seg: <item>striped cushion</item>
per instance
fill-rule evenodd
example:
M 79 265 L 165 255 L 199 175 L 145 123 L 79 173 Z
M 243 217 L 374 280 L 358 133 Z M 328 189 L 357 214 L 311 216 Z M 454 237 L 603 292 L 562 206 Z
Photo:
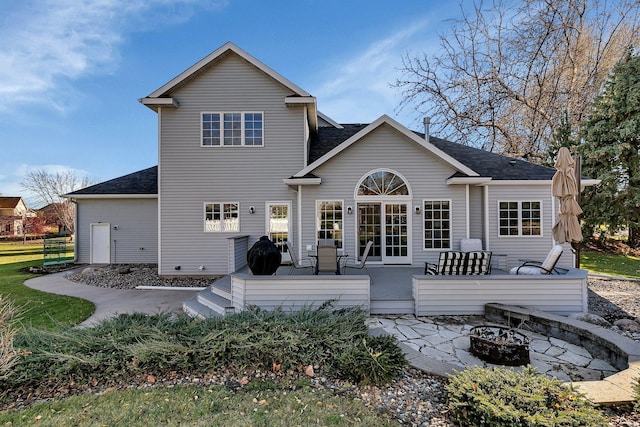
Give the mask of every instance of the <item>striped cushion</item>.
M 439 260 L 438 271 L 439 274 L 449 275 L 453 275 L 464 274 L 465 267 L 466 253 L 453 251 L 449 251 L 447 252 L 441 252 Z
M 491 254 L 490 252 L 478 251 L 473 252 L 468 252 L 467 255 L 466 265 L 466 269 L 464 274 L 471 275 L 475 275 L 488 274 L 489 270 Z

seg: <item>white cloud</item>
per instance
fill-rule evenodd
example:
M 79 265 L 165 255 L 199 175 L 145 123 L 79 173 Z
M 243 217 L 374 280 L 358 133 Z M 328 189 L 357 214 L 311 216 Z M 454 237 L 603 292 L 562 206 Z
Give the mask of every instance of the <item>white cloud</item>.
M 43 171 L 47 172 L 51 174 L 73 172 L 79 176 L 87 176 L 88 172 L 83 170 L 74 168 L 69 166 L 59 164 L 55 164 L 33 165 L 23 163 L 18 165 L 15 169 L 14 176 L 20 177 L 24 177 L 27 173 L 37 171 Z
M 318 98 L 318 109 L 339 122 L 358 122 L 367 123 L 374 120 L 383 114 L 394 115 L 394 111 L 400 101 L 400 94 L 398 89 L 391 87 L 398 76 L 398 71 L 402 64 L 402 55 L 429 41 L 423 39 L 430 23 L 430 19 L 423 19 L 370 44 L 363 53 L 333 69 L 322 72 L 336 77 L 323 83 L 310 92 Z
M 0 97 L 13 100 L 10 104 L 4 103 L 5 107 L 0 106 L 0 112 L 6 112 L 9 104 L 13 108 L 20 104 L 41 104 L 64 110 L 74 95 L 69 82 L 89 74 L 108 71 L 118 61 L 118 49 L 127 33 L 152 29 L 154 25 L 159 26 L 184 22 L 193 14 L 196 8 L 217 8 L 225 5 L 226 1 L 183 0 L 43 0 L 35 2 L 16 2 L 3 6 L 3 16 L 0 20 Z
M 60 164 L 52 164 L 36 165 L 23 163 L 16 165 L 1 165 L 6 173 L 0 176 L 0 195 L 12 197 L 20 196 L 24 198 L 28 206 L 37 206 L 39 203 L 37 196 L 26 191 L 21 184 L 28 172 L 43 170 L 52 174 L 59 173 L 74 172 L 77 177 L 90 177 L 87 171 Z

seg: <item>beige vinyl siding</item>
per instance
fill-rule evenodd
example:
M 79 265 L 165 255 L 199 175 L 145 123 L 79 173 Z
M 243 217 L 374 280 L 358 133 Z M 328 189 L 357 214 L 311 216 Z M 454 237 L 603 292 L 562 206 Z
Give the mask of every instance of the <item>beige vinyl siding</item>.
M 306 307 L 318 307 L 330 300 L 335 309 L 350 307 L 360 307 L 369 312 L 370 296 L 370 277 L 362 275 L 342 276 L 329 275 L 307 276 L 253 276 L 245 274 L 234 274 L 231 279 L 232 289 L 232 303 L 237 311 L 245 310 L 247 306 L 254 306 L 269 310 L 281 309 L 286 310 L 294 310 Z
M 486 249 L 485 222 L 484 187 L 471 185 L 469 187 L 469 210 L 470 214 L 469 223 L 470 227 L 469 236 L 471 238 L 478 238 L 482 240 L 483 244 L 483 249 Z
M 157 199 L 113 199 L 81 199 L 77 201 L 77 226 L 76 257 L 78 263 L 90 263 L 90 223 L 108 223 L 111 227 L 110 235 L 111 241 L 111 263 L 157 263 L 158 250 L 157 221 Z M 117 225 L 118 229 L 113 228 Z
M 292 201 L 291 219 L 295 219 L 295 194 L 281 181 L 297 172 L 304 164 L 304 106 L 287 107 L 283 99 L 292 92 L 233 54 L 228 54 L 214 65 L 180 87 L 170 95 L 180 103 L 178 109 L 162 109 L 160 125 L 161 140 L 159 145 L 160 167 L 161 273 L 166 275 L 177 274 L 203 274 L 197 268 L 203 265 L 207 274 L 228 273 L 228 250 L 227 239 L 235 234 L 249 235 L 249 247 L 265 233 L 265 200 Z M 259 111 L 264 113 L 264 147 L 202 147 L 200 142 L 201 116 L 202 111 L 242 112 Z M 239 203 L 240 230 L 236 233 L 204 233 L 203 203 L 233 201 Z M 255 214 L 249 213 L 249 206 L 255 206 Z
M 484 305 L 488 303 L 498 303 L 529 307 L 556 314 L 565 315 L 587 311 L 588 301 L 586 271 L 574 269 L 565 275 L 525 276 L 503 275 L 479 276 L 414 276 L 412 282 L 416 316 L 484 314 Z
M 523 183 L 513 184 L 496 181 L 490 184 L 488 191 L 488 213 L 490 236 L 489 234 L 490 248 L 493 253 L 507 255 L 507 264 L 509 268 L 519 265 L 521 259 L 544 260 L 546 256 L 554 244 L 552 230 L 554 220 L 554 211 L 557 215 L 557 207 L 551 206 L 556 203 L 551 194 L 550 183 Z M 542 236 L 499 236 L 498 224 L 499 220 L 499 201 L 542 201 Z M 570 245 L 565 244 L 563 253 L 558 264 L 569 267 L 573 266 L 573 258 Z
M 428 260 L 433 263 L 437 258 L 440 250 L 423 250 L 423 214 L 415 214 L 414 206 L 422 206 L 424 199 L 435 200 L 451 200 L 452 226 L 452 244 L 454 248 L 459 245 L 459 239 L 466 237 L 466 199 L 464 186 L 447 186 L 445 179 L 453 174 L 455 170 L 421 146 L 405 137 L 387 125 L 383 125 L 312 172 L 323 180 L 320 186 L 308 186 L 303 188 L 302 247 L 316 243 L 315 227 L 316 223 L 315 200 L 344 200 L 344 252 L 352 256 L 356 253 L 357 203 L 354 197 L 356 188 L 363 177 L 375 169 L 388 169 L 402 176 L 411 189 L 411 198 L 408 204 L 408 214 L 412 232 L 411 237 L 413 264 L 418 266 Z M 352 215 L 346 213 L 349 205 L 354 210 Z

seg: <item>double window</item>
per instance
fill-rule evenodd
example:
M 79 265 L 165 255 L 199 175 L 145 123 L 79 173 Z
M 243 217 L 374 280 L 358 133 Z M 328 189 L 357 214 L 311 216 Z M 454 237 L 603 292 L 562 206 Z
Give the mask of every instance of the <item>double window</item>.
M 424 200 L 423 205 L 424 233 L 424 249 L 451 249 L 451 202 L 447 200 Z
M 317 215 L 317 239 L 334 239 L 339 248 L 343 248 L 343 205 L 342 201 L 316 201 Z
M 240 228 L 239 225 L 239 204 L 236 202 L 218 202 L 214 203 L 205 203 L 204 207 L 205 213 L 205 223 L 204 232 L 238 232 Z
M 541 201 L 499 201 L 499 236 L 542 236 L 541 207 Z
M 205 112 L 201 114 L 201 138 L 202 146 L 263 146 L 263 113 L 259 112 Z

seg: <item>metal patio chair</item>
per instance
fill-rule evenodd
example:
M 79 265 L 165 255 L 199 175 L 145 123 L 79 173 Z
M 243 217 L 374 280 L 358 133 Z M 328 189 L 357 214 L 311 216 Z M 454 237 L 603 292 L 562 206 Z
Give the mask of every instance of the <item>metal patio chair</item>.
M 291 275 L 294 270 L 300 270 L 308 268 L 311 268 L 313 274 L 315 272 L 316 266 L 313 260 L 309 258 L 299 258 L 291 242 L 287 241 L 285 244 L 289 253 L 291 260 L 291 266 L 288 274 Z
M 359 261 L 355 259 L 351 260 L 347 259 L 342 267 L 343 272 L 346 274 L 346 270 L 347 268 L 363 270 L 367 272 L 365 273 L 369 276 L 369 272 L 366 266 L 366 261 L 369 254 L 373 245 L 373 241 L 368 241 L 363 252 L 363 255 L 361 256 Z

